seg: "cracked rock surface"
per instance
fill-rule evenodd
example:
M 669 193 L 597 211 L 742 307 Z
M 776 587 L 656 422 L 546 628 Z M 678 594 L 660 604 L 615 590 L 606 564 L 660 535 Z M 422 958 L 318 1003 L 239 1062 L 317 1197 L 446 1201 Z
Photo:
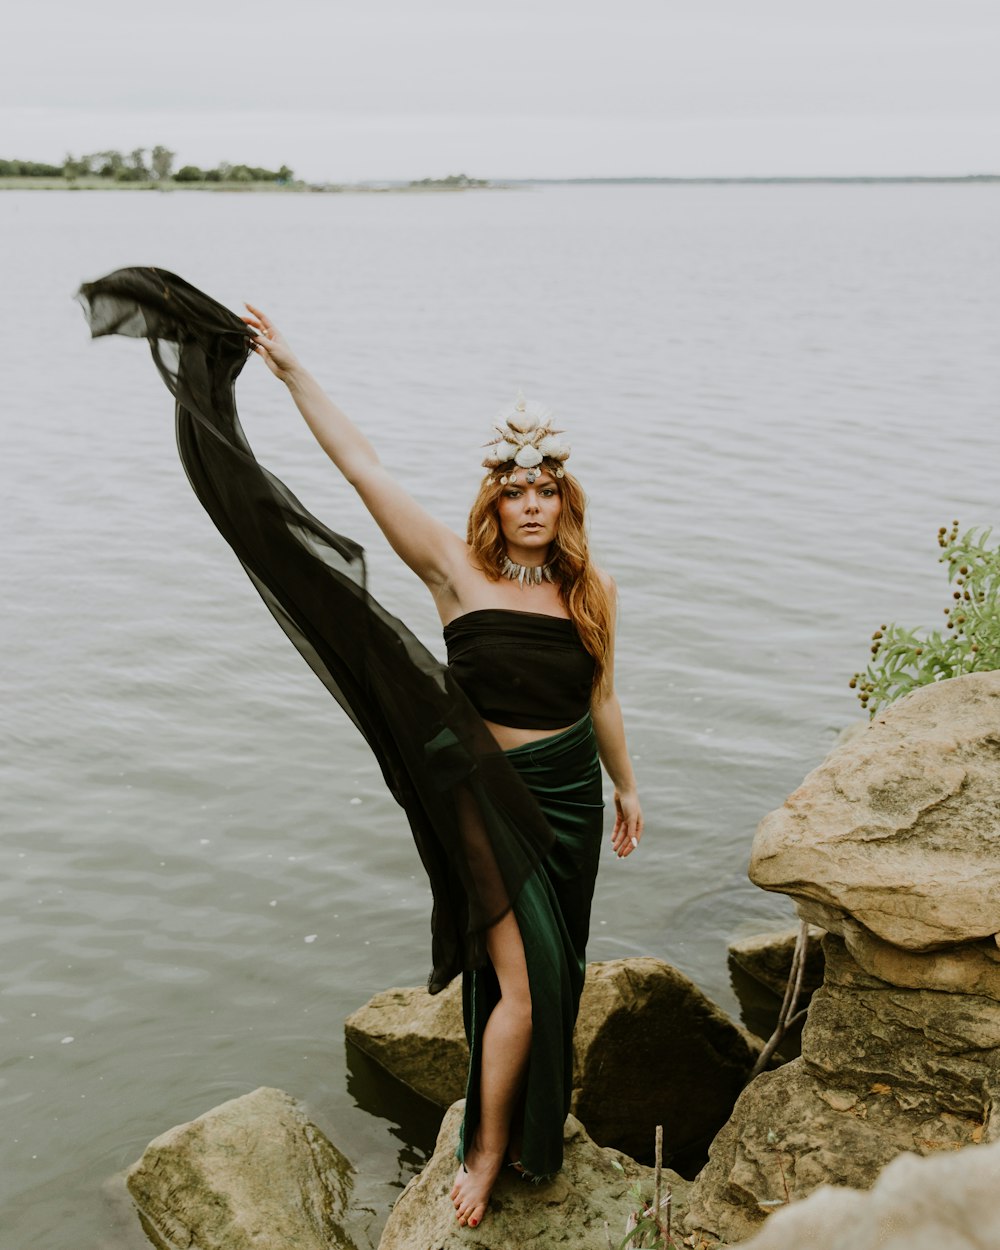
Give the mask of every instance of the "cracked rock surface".
M 294 1247 L 298 1250 L 354 1250 L 343 1224 L 350 1200 L 353 1172 L 351 1165 L 308 1118 L 303 1107 L 282 1090 L 263 1087 L 217 1107 L 193 1121 L 176 1126 L 152 1141 L 125 1178 L 148 1239 L 161 1250 L 191 1247 L 200 1250 L 260 1250 L 264 1247 Z
M 814 997 L 802 1038 L 802 1057 L 754 1080 L 738 1099 L 732 1117 L 713 1142 L 708 1163 L 690 1190 L 688 1224 L 732 1242 L 754 1235 L 771 1212 L 828 1184 L 866 1190 L 885 1166 L 903 1152 L 930 1155 L 1000 1138 L 1000 1125 L 992 1115 L 1000 1089 L 1000 1005 L 993 1000 L 895 987 L 870 976 L 853 961 L 841 939 L 826 937 L 826 984 Z
M 852 918 L 877 938 L 908 951 L 926 952 L 996 937 L 1000 924 L 1000 671 L 964 675 L 917 689 L 878 715 L 865 730 L 835 749 L 784 803 L 761 822 L 754 840 L 749 876 L 761 888 L 788 894 L 798 902 L 802 916 L 839 933 L 845 916 Z

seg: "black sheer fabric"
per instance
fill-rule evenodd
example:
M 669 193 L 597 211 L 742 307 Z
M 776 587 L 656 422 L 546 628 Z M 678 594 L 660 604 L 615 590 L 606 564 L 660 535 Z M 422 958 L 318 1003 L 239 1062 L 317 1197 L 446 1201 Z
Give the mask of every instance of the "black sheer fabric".
M 81 287 L 80 296 L 93 336 L 116 334 L 147 339 L 160 374 L 176 400 L 176 430 L 180 456 L 193 489 L 285 633 L 360 730 L 375 753 L 392 794 L 405 811 L 433 892 L 431 993 L 442 990 L 459 971 L 486 966 L 485 931 L 506 913 L 553 843 L 553 833 L 532 796 L 450 674 L 405 627 L 366 592 L 363 550 L 354 542 L 330 530 L 306 510 L 285 485 L 256 461 L 237 417 L 234 384 L 249 354 L 252 334 L 237 316 L 175 275 L 154 268 L 128 268 Z

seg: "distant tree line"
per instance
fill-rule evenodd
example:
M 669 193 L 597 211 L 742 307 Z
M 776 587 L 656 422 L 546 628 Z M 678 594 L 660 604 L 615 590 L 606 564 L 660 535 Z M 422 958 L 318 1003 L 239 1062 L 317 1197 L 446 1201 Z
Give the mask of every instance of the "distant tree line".
M 285 164 L 276 171 L 265 168 L 240 164 L 233 165 L 224 162 L 212 169 L 204 170 L 194 165 L 183 165 L 173 176 L 175 182 L 268 182 L 287 183 L 294 180 L 293 170 Z
M 34 161 L 10 160 L 0 159 L 0 177 L 58 177 L 63 175 L 63 167 Z
M 79 156 L 68 154 L 63 162 L 62 173 L 68 179 L 87 177 L 100 177 L 119 182 L 130 182 L 161 181 L 170 179 L 175 153 L 159 145 L 151 149 L 147 159 L 147 148 L 137 148 L 126 154 L 115 150 L 107 150 Z
M 19 160 L 0 160 L 0 177 L 63 177 L 69 180 L 98 177 L 117 182 L 173 182 L 182 183 L 209 182 L 264 182 L 287 183 L 294 179 L 293 170 L 286 165 L 274 170 L 242 164 L 222 162 L 215 168 L 204 170 L 194 165 L 184 165 L 174 173 L 173 169 L 176 153 L 159 144 L 151 149 L 137 148 L 126 154 L 113 149 L 79 156 L 68 154 L 61 165 Z
M 449 175 L 442 178 L 434 178 L 428 177 L 418 180 L 412 180 L 409 185 L 413 187 L 448 188 L 483 188 L 489 185 L 487 180 L 473 178 L 463 173 Z

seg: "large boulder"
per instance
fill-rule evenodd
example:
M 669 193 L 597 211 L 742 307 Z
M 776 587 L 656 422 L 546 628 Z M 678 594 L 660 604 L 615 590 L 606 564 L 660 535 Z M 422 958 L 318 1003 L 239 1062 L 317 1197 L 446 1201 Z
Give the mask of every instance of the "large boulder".
M 408 1184 L 393 1207 L 379 1244 L 379 1250 L 466 1250 L 474 1245 L 492 1250 L 519 1250 L 531 1246 L 553 1250 L 563 1246 L 579 1250 L 607 1250 L 609 1230 L 613 1246 L 623 1239 L 629 1214 L 637 1209 L 630 1188 L 638 1182 L 645 1202 L 652 1197 L 654 1171 L 613 1150 L 599 1148 L 587 1135 L 579 1121 L 569 1116 L 566 1126 L 563 1170 L 552 1179 L 538 1183 L 528 1182 L 507 1170 L 497 1182 L 485 1219 L 477 1229 L 458 1227 L 449 1195 L 456 1173 L 455 1146 L 464 1103 L 459 1102 L 446 1113 L 432 1158 L 423 1171 Z M 671 1188 L 675 1224 L 683 1217 L 687 1181 L 665 1169 L 663 1176 L 664 1195 Z
M 1000 1005 L 991 999 L 898 988 L 866 974 L 849 955 L 842 939 L 826 938 L 826 981 L 813 999 L 802 1041 L 802 1058 L 757 1078 L 740 1097 L 732 1116 L 711 1147 L 709 1162 L 694 1182 L 689 1198 L 689 1225 L 735 1242 L 754 1234 L 771 1211 L 826 1184 L 867 1188 L 882 1168 L 902 1152 L 932 1154 L 990 1140 L 1000 1134 L 1000 1122 L 992 1115 L 1000 1097 Z
M 995 938 L 1000 924 L 1000 671 L 965 675 L 919 688 L 877 715 L 865 731 L 834 749 L 780 808 L 762 821 L 754 840 L 749 876 L 760 887 L 789 894 L 799 902 L 800 915 L 840 934 L 846 915 L 883 941 L 905 950 L 924 951 Z
M 889 1164 L 869 1192 L 825 1186 L 804 1201 L 778 1210 L 754 1239 L 741 1244 L 740 1250 L 877 1250 L 979 1250 L 1000 1245 L 1000 1143 L 922 1158 L 906 1153 Z
M 393 988 L 380 992 L 345 1020 L 345 1037 L 393 1075 L 425 1098 L 445 1109 L 464 1095 L 469 1055 L 463 1024 L 461 979 L 456 978 L 446 989 L 432 996 L 424 988 Z
M 574 1040 L 574 1087 L 571 1108 L 595 1141 L 643 1159 L 651 1160 L 657 1124 L 665 1126 L 664 1159 L 685 1170 L 693 1158 L 699 1165 L 712 1138 L 726 1120 L 760 1052 L 761 1043 L 732 1022 L 690 979 L 661 959 L 642 957 L 589 964 Z
M 753 1082 L 737 1103 L 732 1117 L 711 1147 L 709 1162 L 691 1189 L 689 1221 L 729 1240 L 750 1236 L 769 1212 L 826 1184 L 864 1188 L 900 1153 L 935 1154 L 989 1141 L 1000 1135 L 1000 854 L 1000 672 L 966 675 L 919 689 L 890 707 L 865 730 L 837 746 L 781 808 L 760 822 L 749 871 L 758 885 L 792 895 L 801 916 L 827 928 L 825 980 L 810 1004 L 800 1059 Z
M 727 1117 L 760 1051 L 760 1042 L 737 1026 L 685 976 L 662 960 L 644 957 L 589 963 L 574 1038 L 573 1111 L 596 1142 L 651 1160 L 656 1124 L 666 1125 L 665 1159 L 683 1167 L 693 1157 L 700 1163 L 711 1139 Z M 347 1038 L 420 1094 L 444 1107 L 463 1095 L 468 1054 L 462 1023 L 460 986 L 458 981 L 434 998 L 420 989 L 394 989 L 378 994 L 345 1022 Z
M 194 1121 L 174 1127 L 152 1141 L 125 1178 L 147 1236 L 159 1250 L 198 1246 L 198 1250 L 269 1250 L 273 1247 L 293 1247 L 297 1250 L 354 1250 L 344 1227 L 352 1180 L 352 1166 L 309 1120 L 302 1106 L 280 1090 L 262 1088 L 215 1108 Z

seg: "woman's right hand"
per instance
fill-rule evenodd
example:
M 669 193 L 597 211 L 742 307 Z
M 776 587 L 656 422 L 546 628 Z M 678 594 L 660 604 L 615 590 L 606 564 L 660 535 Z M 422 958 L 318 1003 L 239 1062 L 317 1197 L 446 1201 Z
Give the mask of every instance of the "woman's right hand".
M 300 368 L 299 362 L 281 333 L 261 310 L 247 303 L 246 307 L 251 315 L 243 315 L 242 320 L 258 334 L 252 339 L 252 350 L 262 357 L 266 365 L 276 377 L 287 383 L 296 369 Z

